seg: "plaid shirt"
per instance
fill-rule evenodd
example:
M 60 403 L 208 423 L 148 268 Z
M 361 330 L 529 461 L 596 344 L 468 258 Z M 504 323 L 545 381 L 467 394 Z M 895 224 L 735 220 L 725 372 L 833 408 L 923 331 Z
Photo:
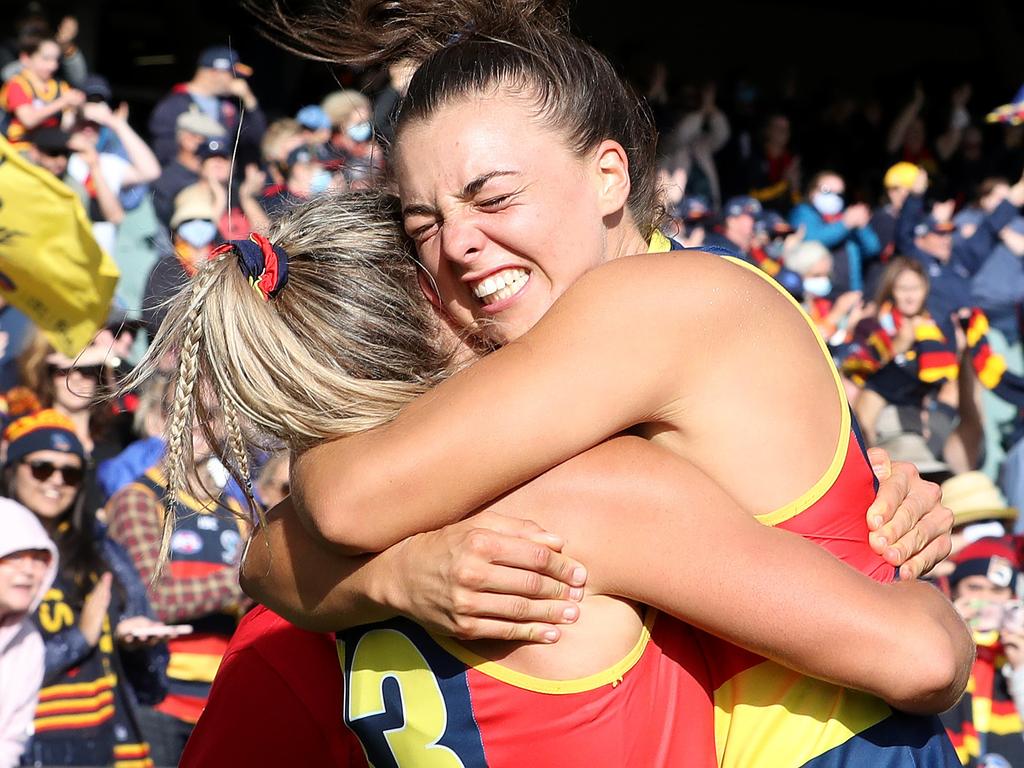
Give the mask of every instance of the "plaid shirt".
M 173 578 L 166 567 L 157 583 L 152 583 L 159 557 L 163 512 L 160 501 L 147 489 L 133 483 L 117 492 L 106 505 L 110 536 L 128 550 L 142 579 L 148 586 L 150 602 L 158 618 L 165 623 L 186 622 L 212 613 L 235 610 L 247 600 L 238 583 L 237 568 L 223 568 L 203 577 Z

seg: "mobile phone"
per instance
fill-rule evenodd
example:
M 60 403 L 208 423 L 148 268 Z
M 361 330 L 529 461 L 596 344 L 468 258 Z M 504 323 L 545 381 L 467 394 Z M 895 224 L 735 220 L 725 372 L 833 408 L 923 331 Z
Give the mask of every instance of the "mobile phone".
M 131 636 L 139 639 L 160 638 L 172 639 L 181 636 L 193 633 L 193 625 L 154 625 L 156 626 L 141 627 L 131 632 Z
M 1003 616 L 1001 626 L 1001 630 L 1016 634 L 1024 634 L 1024 603 L 1019 600 L 1010 600 L 1005 603 L 1003 607 Z

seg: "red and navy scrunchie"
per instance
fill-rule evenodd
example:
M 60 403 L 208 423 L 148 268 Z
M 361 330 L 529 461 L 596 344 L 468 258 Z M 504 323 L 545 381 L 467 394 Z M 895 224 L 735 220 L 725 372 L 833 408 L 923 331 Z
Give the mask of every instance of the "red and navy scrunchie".
M 278 246 L 274 245 L 265 237 L 258 233 L 251 233 L 246 240 L 233 240 L 221 244 L 212 251 L 211 258 L 215 258 L 233 251 L 237 255 L 239 266 L 253 288 L 259 292 L 265 301 L 275 298 L 288 282 L 288 260 L 286 252 Z

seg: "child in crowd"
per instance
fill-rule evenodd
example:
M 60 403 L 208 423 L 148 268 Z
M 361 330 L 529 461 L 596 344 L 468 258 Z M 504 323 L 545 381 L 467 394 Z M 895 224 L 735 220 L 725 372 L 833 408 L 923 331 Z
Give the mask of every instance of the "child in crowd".
M 0 768 L 11 768 L 17 765 L 32 730 L 32 724 L 44 672 L 44 645 L 31 617 L 54 581 L 57 568 L 57 549 L 34 514 L 17 502 L 0 497 L 0 692 Z

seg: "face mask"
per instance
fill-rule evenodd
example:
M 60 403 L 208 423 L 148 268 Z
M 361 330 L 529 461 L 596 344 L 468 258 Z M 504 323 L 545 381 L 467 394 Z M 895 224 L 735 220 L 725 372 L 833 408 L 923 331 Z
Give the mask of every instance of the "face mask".
M 182 223 L 178 228 L 176 233 L 187 243 L 195 248 L 202 248 L 211 243 L 217 234 L 217 227 L 212 221 L 204 220 L 193 220 Z
M 323 193 L 328 189 L 332 181 L 332 176 L 330 172 L 323 168 L 319 168 L 314 172 L 310 182 L 310 194 L 315 195 Z
M 350 139 L 356 142 L 366 142 L 372 137 L 372 124 L 368 121 L 364 121 L 348 128 L 346 132 Z
M 812 205 L 824 216 L 833 216 L 839 214 L 844 209 L 844 201 L 842 196 L 833 192 L 817 192 L 811 198 Z
M 831 279 L 827 276 L 805 277 L 803 283 L 803 287 L 806 294 L 812 295 L 821 298 L 827 297 L 832 292 L 832 284 Z

